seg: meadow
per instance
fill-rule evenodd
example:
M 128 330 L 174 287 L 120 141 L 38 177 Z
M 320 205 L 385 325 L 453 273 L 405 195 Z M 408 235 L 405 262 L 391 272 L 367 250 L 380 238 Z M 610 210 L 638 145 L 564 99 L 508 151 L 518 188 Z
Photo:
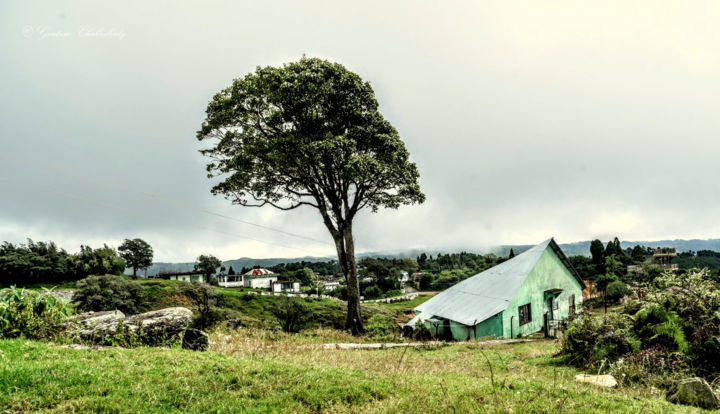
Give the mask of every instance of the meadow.
M 500 412 L 543 413 L 552 411 L 633 413 L 698 412 L 702 410 L 666 403 L 662 391 L 653 388 L 623 387 L 616 389 L 603 389 L 575 382 L 576 369 L 559 364 L 555 356 L 559 343 L 545 340 L 503 345 L 454 344 L 413 348 L 348 351 L 324 348 L 323 342 L 352 342 L 352 337 L 336 330 L 316 329 L 294 335 L 257 329 L 223 330 L 213 331 L 211 351 L 202 353 L 173 348 L 119 348 L 73 349 L 64 345 L 15 339 L 0 340 L 0 409 L 4 412 L 320 412 L 394 413 L 407 412 Z

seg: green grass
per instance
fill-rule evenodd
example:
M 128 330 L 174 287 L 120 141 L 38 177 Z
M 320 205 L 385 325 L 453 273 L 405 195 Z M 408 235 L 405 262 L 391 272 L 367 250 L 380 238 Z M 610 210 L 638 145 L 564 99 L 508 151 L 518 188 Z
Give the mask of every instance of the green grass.
M 304 344 L 300 336 L 270 334 L 260 331 L 240 331 L 231 336 L 215 333 L 211 352 L 199 353 L 177 349 L 148 348 L 88 350 L 67 349 L 56 345 L 20 340 L 0 340 L 0 412 L 286 412 L 516 412 L 543 413 L 552 411 L 633 413 L 700 412 L 696 409 L 668 404 L 656 390 L 626 388 L 607 390 L 574 382 L 576 370 L 556 364 L 553 356 L 558 344 L 549 341 L 497 346 L 453 345 L 433 348 L 360 351 L 323 350 L 321 346 Z

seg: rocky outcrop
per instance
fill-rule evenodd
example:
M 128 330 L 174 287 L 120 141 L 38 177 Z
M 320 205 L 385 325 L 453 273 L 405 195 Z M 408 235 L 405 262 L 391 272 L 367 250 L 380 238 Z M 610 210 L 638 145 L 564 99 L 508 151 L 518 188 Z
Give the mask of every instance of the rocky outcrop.
M 194 329 L 187 329 L 184 334 L 182 342 L 182 348 L 191 350 L 200 351 L 206 351 L 209 347 L 209 338 L 208 334 L 202 331 Z
M 143 344 L 151 346 L 175 342 L 179 341 L 180 333 L 186 330 L 193 317 L 192 311 L 183 307 L 173 307 L 144 313 L 132 316 L 126 319 L 124 325 L 126 331 L 137 336 Z
M 148 345 L 152 346 L 163 345 L 176 342 L 180 339 L 180 334 L 185 331 L 193 318 L 193 314 L 189 309 L 181 307 L 173 307 L 126 317 L 121 311 L 89 312 L 72 316 L 69 321 L 80 340 L 98 343 L 115 343 L 123 345 Z
M 695 406 L 707 409 L 716 409 L 720 408 L 720 402 L 710 386 L 704 379 L 698 377 L 694 377 L 677 381 L 673 383 L 668 391 L 666 398 L 669 401 L 677 404 L 681 404 Z
M 75 332 L 83 341 L 99 342 L 104 340 L 105 338 L 115 336 L 121 328 L 121 322 L 125 320 L 125 315 L 121 312 L 116 310 L 114 311 L 88 312 L 70 316 L 70 324 L 75 327 Z

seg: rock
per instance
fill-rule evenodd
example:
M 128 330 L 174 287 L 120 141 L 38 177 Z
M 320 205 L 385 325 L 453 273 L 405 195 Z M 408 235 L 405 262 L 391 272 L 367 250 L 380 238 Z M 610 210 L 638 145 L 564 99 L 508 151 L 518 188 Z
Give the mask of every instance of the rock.
M 180 334 L 187 328 L 193 317 L 192 313 L 189 309 L 181 307 L 173 307 L 127 317 L 120 311 L 88 312 L 72 316 L 69 321 L 79 338 L 84 341 L 95 342 L 107 342 L 129 346 L 138 344 L 156 346 L 178 341 Z
M 143 344 L 153 346 L 178 341 L 180 333 L 186 330 L 193 317 L 192 311 L 183 307 L 173 307 L 131 316 L 125 320 L 124 325 L 127 332 L 138 335 L 138 337 Z
M 575 380 L 579 382 L 589 383 L 597 386 L 611 388 L 615 388 L 618 384 L 615 378 L 611 375 L 595 375 L 579 374 L 575 376 Z
M 108 336 L 115 336 L 118 332 L 119 326 L 121 321 L 125 320 L 125 316 L 122 312 L 115 310 L 116 311 L 88 312 L 74 315 L 69 318 L 70 323 L 75 326 L 77 334 L 82 340 L 96 342 L 103 340 Z
M 209 347 L 209 338 L 208 334 L 200 330 L 194 329 L 187 329 L 184 334 L 182 342 L 182 349 L 188 349 L 198 351 L 206 351 Z
M 704 379 L 698 377 L 694 377 L 677 381 L 672 384 L 666 395 L 667 400 L 676 404 L 681 404 L 695 406 L 707 409 L 715 409 L 720 408 L 720 402 L 710 386 Z

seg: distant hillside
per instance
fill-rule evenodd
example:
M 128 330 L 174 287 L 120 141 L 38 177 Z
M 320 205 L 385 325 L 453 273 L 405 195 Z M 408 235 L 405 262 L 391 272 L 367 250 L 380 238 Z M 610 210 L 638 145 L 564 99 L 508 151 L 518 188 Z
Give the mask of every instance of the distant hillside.
M 434 256 L 440 253 L 449 253 L 463 251 L 478 253 L 493 253 L 499 256 L 508 256 L 511 247 L 517 255 L 533 246 L 530 245 L 504 245 L 488 249 L 474 249 L 470 248 L 464 249 L 412 249 L 376 252 L 357 253 L 358 258 L 369 257 L 401 258 L 408 257 L 414 258 L 423 253 Z M 633 248 L 637 244 L 648 247 L 674 247 L 680 252 L 705 250 L 720 251 L 720 239 L 695 239 L 689 240 L 678 239 L 674 240 L 640 241 L 621 241 L 622 248 Z M 282 263 L 288 263 L 305 261 L 312 262 L 335 260 L 335 257 L 312 257 L 306 256 L 291 258 L 273 258 L 257 259 L 245 257 L 233 260 L 224 261 L 223 265 L 228 269 L 231 265 L 237 273 L 244 267 L 250 268 L 254 266 L 269 267 Z M 173 263 L 159 262 L 153 264 L 147 271 L 147 275 L 155 275 L 160 272 L 181 272 L 193 270 L 193 263 Z M 583 255 L 590 256 L 589 248 L 591 241 L 580 241 L 578 242 L 559 244 L 567 256 Z

